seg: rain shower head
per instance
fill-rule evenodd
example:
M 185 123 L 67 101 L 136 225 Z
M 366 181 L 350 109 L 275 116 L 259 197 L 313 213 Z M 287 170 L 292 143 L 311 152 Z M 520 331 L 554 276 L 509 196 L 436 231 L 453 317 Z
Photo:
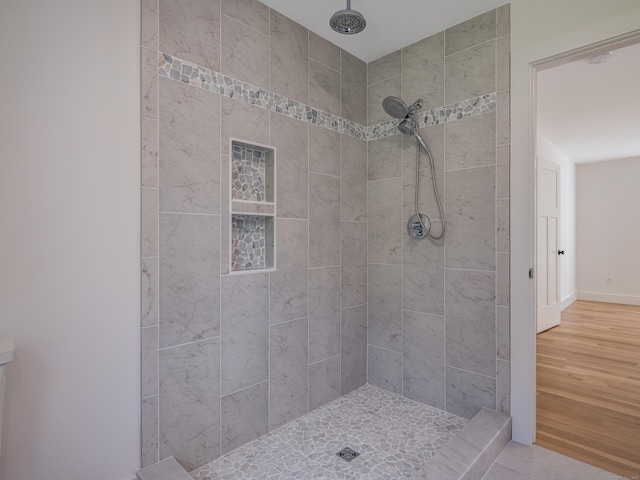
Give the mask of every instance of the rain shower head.
M 347 0 L 347 4 L 346 9 L 335 12 L 330 20 L 330 26 L 335 31 L 342 34 L 357 34 L 364 30 L 366 26 L 366 21 L 364 17 L 361 13 L 351 9 L 351 0 Z

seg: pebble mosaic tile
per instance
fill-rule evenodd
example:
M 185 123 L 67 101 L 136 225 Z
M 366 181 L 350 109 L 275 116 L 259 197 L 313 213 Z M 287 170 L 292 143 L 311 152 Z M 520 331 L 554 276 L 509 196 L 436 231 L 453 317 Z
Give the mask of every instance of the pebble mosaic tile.
M 158 74 L 162 76 L 248 103 L 269 110 L 363 140 L 373 140 L 396 134 L 396 128 L 399 121 L 395 120 L 374 125 L 368 127 L 258 87 L 159 51 L 158 66 Z M 418 113 L 416 120 L 421 128 L 457 120 L 463 118 L 496 111 L 496 94 L 493 92 L 488 94 Z
M 418 403 L 371 385 L 364 386 L 273 431 L 190 473 L 195 480 L 323 479 L 378 480 L 395 480 L 412 477 L 420 467 L 429 461 L 438 450 L 466 424 L 467 420 L 423 404 Z M 360 455 L 347 463 L 336 454 L 346 447 L 356 450 Z
M 232 168 L 232 199 L 262 202 L 266 200 L 265 182 L 266 176 L 266 151 L 255 149 L 239 145 L 233 145 Z
M 266 267 L 266 218 L 261 216 L 243 215 L 232 215 L 232 271 L 239 271 L 260 269 Z

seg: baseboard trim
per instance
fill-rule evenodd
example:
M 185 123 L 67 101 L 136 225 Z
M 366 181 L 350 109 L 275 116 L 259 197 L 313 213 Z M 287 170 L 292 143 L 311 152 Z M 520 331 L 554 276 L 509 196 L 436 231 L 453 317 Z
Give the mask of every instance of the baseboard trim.
M 570 295 L 564 298 L 561 302 L 561 311 L 567 308 L 568 307 L 578 299 L 577 295 L 575 292 Z
M 625 295 L 601 293 L 597 292 L 589 292 L 579 291 L 576 297 L 580 300 L 594 301 L 601 302 L 622 304 L 629 305 L 640 306 L 640 296 Z

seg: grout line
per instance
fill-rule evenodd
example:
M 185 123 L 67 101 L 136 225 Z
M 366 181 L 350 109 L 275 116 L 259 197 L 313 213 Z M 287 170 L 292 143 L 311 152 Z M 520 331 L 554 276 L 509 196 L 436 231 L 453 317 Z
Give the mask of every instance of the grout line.
M 367 87 L 368 88 L 375 86 L 376 86 L 389 80 L 394 79 L 397 77 L 401 77 L 401 73 L 395 75 L 393 75 L 377 82 L 372 84 L 368 84 Z M 368 75 L 368 70 L 367 73 Z
M 444 59 L 449 58 L 460 53 L 469 51 L 475 48 L 486 45 L 493 41 L 494 42 L 498 43 L 497 42 L 498 37 L 494 37 L 479 43 L 475 44 L 447 55 L 445 54 Z M 446 46 L 446 41 L 445 44 Z
M 308 365 L 309 367 L 317 365 L 321 363 L 326 362 L 337 357 L 338 357 L 342 356 L 340 354 L 336 354 L 329 357 L 324 358 L 318 361 L 313 362 Z
M 492 167 L 496 167 L 497 163 L 492 163 L 494 164 L 490 164 L 475 166 L 468 167 L 453 169 L 444 171 L 445 174 L 455 172 L 470 170 L 483 168 Z
M 495 376 L 493 377 L 466 369 L 447 364 L 445 363 L 445 368 L 450 368 L 455 369 L 460 371 L 487 378 L 495 380 L 496 378 Z
M 159 348 L 159 352 L 166 351 L 180 347 L 192 345 L 209 341 L 211 340 L 220 339 L 220 335 L 210 337 L 180 344 L 172 345 L 167 347 L 163 347 Z
M 233 391 L 229 393 L 222 394 L 221 390 L 220 395 L 221 398 L 236 394 L 237 393 L 244 391 L 262 384 L 269 381 L 267 380 L 269 379 L 264 379 L 260 381 L 245 387 L 240 388 Z

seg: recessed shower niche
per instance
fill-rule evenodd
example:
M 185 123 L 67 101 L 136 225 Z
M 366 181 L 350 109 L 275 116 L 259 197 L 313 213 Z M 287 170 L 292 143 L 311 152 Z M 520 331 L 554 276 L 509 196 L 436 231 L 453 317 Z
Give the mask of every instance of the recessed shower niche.
M 275 148 L 252 143 L 242 140 L 230 139 L 231 158 L 229 163 L 230 225 L 230 273 L 246 273 L 254 271 L 275 271 L 275 215 L 276 211 L 275 190 Z

